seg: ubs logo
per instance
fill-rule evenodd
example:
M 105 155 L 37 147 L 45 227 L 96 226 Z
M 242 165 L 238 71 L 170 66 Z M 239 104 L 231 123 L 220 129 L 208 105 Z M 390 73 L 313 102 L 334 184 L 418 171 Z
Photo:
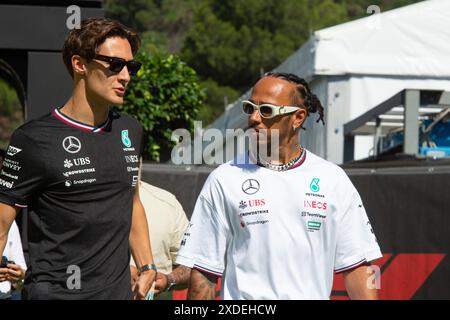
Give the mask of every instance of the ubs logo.
M 257 199 L 253 200 L 249 200 L 248 203 L 249 201 L 249 207 L 265 206 L 266 204 L 265 199 Z

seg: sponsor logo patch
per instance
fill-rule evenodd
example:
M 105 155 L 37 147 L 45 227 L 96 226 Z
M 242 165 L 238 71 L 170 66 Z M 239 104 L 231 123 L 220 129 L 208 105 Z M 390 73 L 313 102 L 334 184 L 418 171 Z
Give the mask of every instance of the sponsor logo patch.
M 62 143 L 63 148 L 68 152 L 74 154 L 74 153 L 78 153 L 81 149 L 81 143 L 79 139 L 73 136 L 67 136 L 69 137 L 65 137 Z
M 260 187 L 260 185 L 258 181 L 254 179 L 248 179 L 244 181 L 242 185 L 242 191 L 247 194 L 250 195 L 254 194 L 259 191 Z
M 12 156 L 16 155 L 17 154 L 23 150 L 18 148 L 17 148 L 13 146 L 9 146 L 7 151 L 7 155 Z
M 11 159 L 4 159 L 3 165 L 6 169 L 7 168 L 11 169 L 15 171 L 20 171 L 21 167 L 19 162 L 10 160 Z
M 316 193 L 320 191 L 319 183 L 320 179 L 318 178 L 313 178 L 310 184 L 310 186 L 309 186 L 311 191 Z
M 4 177 L 8 177 L 12 179 L 17 180 L 18 178 L 18 176 L 16 175 L 9 174 L 9 173 L 3 170 L 1 170 L 1 175 L 6 176 Z
M 89 173 L 94 173 L 96 171 L 95 168 L 88 168 L 84 169 L 77 170 L 65 172 L 62 174 L 66 177 L 68 177 L 74 175 Z
M 132 144 L 130 139 L 129 136 L 128 130 L 122 130 L 121 135 L 122 143 L 123 143 L 125 147 L 130 148 Z
M 308 200 L 304 200 L 304 207 L 307 208 L 312 208 L 316 209 L 327 210 L 328 205 L 327 202 L 316 201 L 314 200 L 312 201 Z
M 139 160 L 138 156 L 134 155 L 129 155 L 131 156 L 125 156 L 125 159 L 127 163 L 135 163 L 139 162 Z
M 71 181 L 69 180 L 65 181 L 65 186 L 67 187 L 71 187 L 73 185 L 90 184 L 96 182 L 96 178 L 92 178 L 88 179 L 76 180 Z
M 66 159 L 64 162 L 64 167 L 69 168 L 70 168 L 74 165 L 73 164 L 70 160 Z
M 307 230 L 311 232 L 320 230 L 322 223 L 319 221 L 309 220 L 311 221 L 307 221 Z
M 6 181 L 0 178 L 0 186 L 3 186 L 10 189 L 13 187 L 14 183 L 15 182 L 12 182 Z
M 133 176 L 132 185 L 132 187 L 135 187 L 137 184 L 138 180 L 138 176 Z

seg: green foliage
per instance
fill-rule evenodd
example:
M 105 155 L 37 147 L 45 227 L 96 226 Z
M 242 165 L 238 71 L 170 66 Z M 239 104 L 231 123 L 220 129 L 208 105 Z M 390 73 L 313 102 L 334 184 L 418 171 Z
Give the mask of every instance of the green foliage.
M 172 55 L 165 56 L 159 55 L 150 55 L 142 51 L 134 57 L 143 63 L 142 68 L 131 82 L 123 106 L 119 107 L 119 110 L 134 116 L 140 122 L 144 129 L 145 142 L 144 159 L 156 161 L 166 161 L 170 159 L 170 155 L 174 144 L 171 140 L 172 131 L 179 128 L 184 128 L 193 131 L 193 123 L 204 100 L 204 94 L 197 81 L 196 72 L 181 61 L 179 57 Z
M 6 149 L 10 139 L 12 133 L 17 127 L 23 123 L 24 119 L 23 115 L 22 106 L 18 98 L 15 90 L 6 82 L 2 79 L 0 79 L 0 148 L 4 150 Z
M 203 78 L 211 78 L 223 86 L 229 86 L 244 91 L 253 85 L 263 72 L 271 70 L 289 56 L 307 40 L 311 31 L 336 24 L 347 19 L 345 8 L 331 0 L 283 0 L 271 1 L 249 0 L 232 0 L 226 1 L 204 0 L 194 11 L 193 24 L 188 32 L 182 52 L 182 58 L 195 68 Z
M 249 89 L 262 74 L 274 68 L 297 50 L 310 36 L 314 31 L 358 18 L 368 16 L 367 9 L 369 5 L 379 5 L 381 12 L 420 1 L 418 0 L 163 0 L 104 0 L 107 16 L 117 19 L 141 32 L 145 51 L 160 56 L 167 52 L 179 53 L 183 61 L 195 69 L 202 81 L 201 85 L 206 89 L 206 103 L 200 108 L 199 119 L 209 124 L 223 112 L 225 96 L 230 103 L 242 93 Z
M 133 0 L 129 1 L 121 0 L 105 0 L 104 5 L 107 17 L 114 18 L 141 33 L 149 31 L 156 33 L 165 38 L 164 43 L 164 49 L 169 52 L 174 53 L 179 51 L 183 45 L 185 33 L 189 27 L 192 16 L 192 9 L 197 1 L 193 0 Z
M 203 126 L 205 127 L 210 124 L 220 116 L 224 111 L 225 105 L 231 103 L 237 99 L 240 95 L 239 91 L 227 86 L 220 86 L 213 80 L 209 79 L 201 82 L 199 85 L 205 89 L 206 96 L 206 100 L 204 104 L 200 109 L 198 117 L 200 119 L 203 121 Z
M 15 111 L 21 109 L 21 105 L 16 93 L 14 89 L 9 86 L 3 79 L 0 79 L 0 116 L 8 116 L 8 117 L 12 116 Z

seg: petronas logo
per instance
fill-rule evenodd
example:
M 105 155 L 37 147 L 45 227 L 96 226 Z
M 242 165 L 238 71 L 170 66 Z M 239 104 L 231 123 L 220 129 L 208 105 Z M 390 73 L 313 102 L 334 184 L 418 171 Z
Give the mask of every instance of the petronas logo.
M 313 178 L 310 184 L 310 190 L 313 192 L 319 192 L 320 190 L 319 183 L 320 179 L 318 178 Z
M 131 141 L 128 134 L 128 130 L 122 130 L 121 135 L 122 140 L 123 144 L 127 147 L 131 147 Z

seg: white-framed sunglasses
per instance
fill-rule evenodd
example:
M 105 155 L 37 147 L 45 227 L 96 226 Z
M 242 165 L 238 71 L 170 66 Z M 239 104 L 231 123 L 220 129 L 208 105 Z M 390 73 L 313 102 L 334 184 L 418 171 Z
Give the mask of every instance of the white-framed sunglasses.
M 243 111 L 248 115 L 252 115 L 256 108 L 262 117 L 267 119 L 275 117 L 279 115 L 286 114 L 294 112 L 301 107 L 293 106 L 274 105 L 265 103 L 258 105 L 248 100 L 242 101 L 242 105 Z

